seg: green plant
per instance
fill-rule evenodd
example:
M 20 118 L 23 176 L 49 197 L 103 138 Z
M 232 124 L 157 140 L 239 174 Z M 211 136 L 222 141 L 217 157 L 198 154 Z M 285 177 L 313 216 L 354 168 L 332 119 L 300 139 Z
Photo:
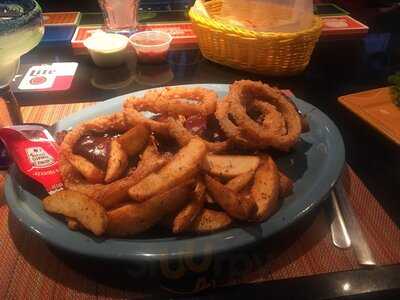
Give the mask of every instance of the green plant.
M 400 72 L 396 72 L 396 73 L 388 77 L 388 82 L 394 86 L 391 87 L 391 91 L 394 97 L 394 102 L 399 108 L 400 106 Z

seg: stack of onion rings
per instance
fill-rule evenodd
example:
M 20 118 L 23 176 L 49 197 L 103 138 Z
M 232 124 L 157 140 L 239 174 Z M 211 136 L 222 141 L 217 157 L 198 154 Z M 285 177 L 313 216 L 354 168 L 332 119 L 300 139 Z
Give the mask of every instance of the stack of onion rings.
M 276 89 L 260 82 L 255 82 L 247 80 L 236 81 L 232 84 L 228 95 L 221 104 L 218 104 L 216 115 L 221 127 L 229 137 L 233 139 L 236 143 L 244 147 L 254 149 L 263 149 L 271 147 L 284 151 L 287 151 L 296 144 L 302 130 L 302 123 L 300 115 L 295 106 Z M 253 105 L 263 112 L 263 120 L 261 124 L 254 120 L 248 115 L 247 109 Z

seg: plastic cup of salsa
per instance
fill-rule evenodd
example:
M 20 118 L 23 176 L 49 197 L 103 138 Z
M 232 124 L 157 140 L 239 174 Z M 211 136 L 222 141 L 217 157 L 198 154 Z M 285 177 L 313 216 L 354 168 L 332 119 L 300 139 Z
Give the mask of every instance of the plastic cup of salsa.
M 129 37 L 129 40 L 136 52 L 138 61 L 142 63 L 155 64 L 161 63 L 166 60 L 171 41 L 172 41 L 172 36 L 166 32 L 160 31 L 144 31 L 135 33 Z

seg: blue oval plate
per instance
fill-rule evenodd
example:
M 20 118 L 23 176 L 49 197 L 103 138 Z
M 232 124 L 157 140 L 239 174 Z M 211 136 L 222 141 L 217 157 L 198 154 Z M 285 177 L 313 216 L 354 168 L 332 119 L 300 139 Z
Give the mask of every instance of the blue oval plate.
M 122 261 L 134 261 L 157 260 L 165 258 L 176 258 L 186 256 L 196 257 L 204 255 L 220 253 L 247 246 L 279 232 L 304 216 L 326 199 L 330 190 L 339 177 L 344 164 L 345 154 L 342 137 L 336 126 L 328 117 L 315 107 L 295 97 L 294 101 L 303 113 L 307 114 L 310 126 L 310 131 L 301 135 L 301 140 L 293 151 L 277 160 L 278 165 L 295 181 L 293 194 L 283 200 L 283 204 L 277 213 L 263 223 L 236 227 L 212 234 L 200 236 L 191 236 L 156 238 L 146 237 L 121 239 L 113 238 L 98 238 L 86 233 L 77 232 L 69 230 L 64 222 L 44 212 L 40 200 L 25 190 L 12 178 L 8 177 L 5 188 L 6 199 L 12 212 L 24 225 L 49 243 L 68 251 L 93 257 Z M 121 110 L 121 105 L 128 95 L 123 95 L 98 104 L 67 117 L 53 126 L 55 131 L 67 129 L 82 121 Z M 215 90 L 221 97 L 226 94 L 229 86 L 220 84 L 204 84 L 199 86 Z M 145 91 L 140 91 L 129 95 L 142 96 Z

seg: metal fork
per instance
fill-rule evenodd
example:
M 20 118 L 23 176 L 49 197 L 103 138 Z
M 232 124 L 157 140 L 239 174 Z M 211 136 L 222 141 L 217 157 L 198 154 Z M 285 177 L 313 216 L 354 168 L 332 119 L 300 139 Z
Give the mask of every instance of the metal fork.
M 340 178 L 331 192 L 335 216 L 335 218 L 331 226 L 332 239 L 335 246 L 342 248 L 352 247 L 357 258 L 359 264 L 365 266 L 372 266 L 376 265 L 375 261 L 370 248 L 368 245 L 352 206 L 347 197 L 341 180 Z
M 331 229 L 332 241 L 335 246 L 339 248 L 344 249 L 351 247 L 351 242 L 350 238 L 344 219 L 337 200 L 336 192 L 333 188 L 331 191 L 331 196 L 333 211 L 333 220 L 331 224 Z

